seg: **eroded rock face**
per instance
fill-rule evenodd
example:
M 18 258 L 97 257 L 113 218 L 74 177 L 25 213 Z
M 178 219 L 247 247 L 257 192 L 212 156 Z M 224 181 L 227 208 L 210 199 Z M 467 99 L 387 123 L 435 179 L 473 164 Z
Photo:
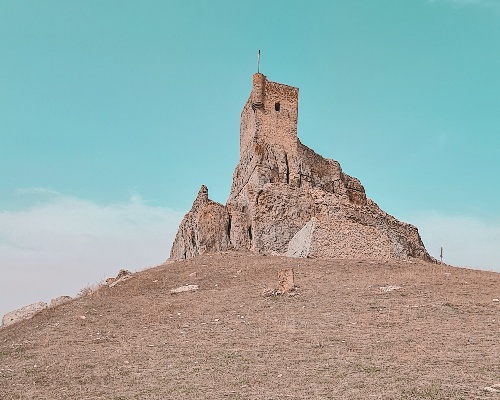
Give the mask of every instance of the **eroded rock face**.
M 249 250 L 264 254 L 284 254 L 295 257 L 307 257 L 405 259 L 413 257 L 431 260 L 415 227 L 398 220 L 383 211 L 371 200 L 366 197 L 365 190 L 359 180 L 344 173 L 338 162 L 321 156 L 301 143 L 297 137 L 298 89 L 269 81 L 261 73 L 253 76 L 253 90 L 241 113 L 240 144 L 240 160 L 234 172 L 230 195 L 225 206 L 208 199 L 208 189 L 203 185 L 190 211 L 182 221 L 172 248 L 170 258 L 176 260 L 190 258 L 202 253 L 230 250 Z
M 217 252 L 227 250 L 230 246 L 229 234 L 230 228 L 230 216 L 225 206 L 208 199 L 208 189 L 203 185 L 200 189 L 191 209 L 185 216 L 180 225 L 170 253 L 170 259 L 176 260 L 187 259 L 206 252 Z

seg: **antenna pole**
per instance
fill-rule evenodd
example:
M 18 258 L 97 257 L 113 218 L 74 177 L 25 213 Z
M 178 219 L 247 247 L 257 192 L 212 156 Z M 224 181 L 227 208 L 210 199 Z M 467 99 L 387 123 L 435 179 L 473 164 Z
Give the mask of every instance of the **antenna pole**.
M 258 73 L 260 73 L 260 50 L 258 50 Z
M 442 264 L 443 258 L 443 247 L 441 247 L 440 256 L 441 262 Z

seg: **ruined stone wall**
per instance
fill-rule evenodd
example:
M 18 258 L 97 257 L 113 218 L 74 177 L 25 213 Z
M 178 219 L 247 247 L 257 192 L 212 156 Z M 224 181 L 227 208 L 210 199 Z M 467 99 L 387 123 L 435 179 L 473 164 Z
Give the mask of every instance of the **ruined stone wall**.
M 350 202 L 356 204 L 361 205 L 366 204 L 366 196 L 364 188 L 358 179 L 343 173 L 341 166 L 337 161 L 324 158 L 298 141 L 298 187 L 306 186 L 318 188 L 340 196 L 347 196 Z
M 342 179 L 342 170 L 339 163 L 336 161 L 324 158 L 306 146 L 299 142 L 298 147 L 298 156 L 299 160 L 298 171 L 298 180 L 297 185 L 300 187 L 304 187 L 308 186 L 313 187 L 318 187 L 331 193 L 336 193 L 340 195 L 344 195 L 346 191 Z
M 383 211 L 372 201 L 367 199 L 363 185 L 358 179 L 345 174 L 337 161 L 324 158 L 300 142 L 297 136 L 298 88 L 268 81 L 263 74 L 254 74 L 251 94 L 242 111 L 240 131 L 240 160 L 234 171 L 230 195 L 225 206 L 208 199 L 208 190 L 203 185 L 191 210 L 182 221 L 171 251 L 171 259 L 187 259 L 204 252 L 223 251 L 229 249 L 254 251 L 263 254 L 286 254 L 292 256 L 353 258 L 406 259 L 413 257 L 430 260 L 416 228 L 398 220 Z

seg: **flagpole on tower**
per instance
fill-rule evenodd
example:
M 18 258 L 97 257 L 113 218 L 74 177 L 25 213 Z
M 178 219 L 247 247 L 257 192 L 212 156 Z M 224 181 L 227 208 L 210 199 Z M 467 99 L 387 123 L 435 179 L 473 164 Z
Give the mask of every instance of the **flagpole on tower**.
M 260 50 L 258 50 L 258 73 L 260 73 Z

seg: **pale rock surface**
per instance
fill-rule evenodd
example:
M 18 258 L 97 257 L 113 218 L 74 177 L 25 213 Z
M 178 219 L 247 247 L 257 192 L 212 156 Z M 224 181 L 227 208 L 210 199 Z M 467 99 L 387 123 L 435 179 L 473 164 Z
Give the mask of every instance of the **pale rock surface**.
M 5 327 L 15 323 L 22 320 L 28 319 L 35 315 L 38 312 L 47 308 L 47 304 L 44 302 L 38 302 L 26 306 L 16 310 L 10 312 L 4 315 L 2 321 L 2 326 Z
M 66 303 L 72 299 L 72 297 L 68 296 L 59 296 L 59 297 L 52 299 L 51 300 L 49 307 L 55 307 L 62 304 Z
M 313 217 L 310 221 L 305 224 L 293 237 L 288 244 L 288 248 L 285 255 L 289 257 L 308 257 L 310 253 L 312 238 L 315 226 L 316 218 Z
M 391 292 L 396 290 L 400 290 L 401 288 L 400 286 L 392 285 L 386 285 L 388 286 L 379 287 L 380 291 L 384 292 L 385 293 Z
M 415 258 L 431 261 L 416 227 L 396 219 L 379 208 L 376 203 L 366 197 L 365 190 L 359 180 L 344 173 L 339 163 L 322 157 L 301 143 L 297 136 L 298 100 L 298 89 L 293 87 L 269 81 L 261 74 L 254 74 L 253 79 L 253 88 L 241 115 L 240 140 L 240 160 L 234 172 L 230 194 L 225 206 L 208 199 L 208 188 L 202 186 L 192 207 L 181 223 L 170 253 L 170 260 L 189 259 L 199 254 L 232 250 L 257 252 L 263 254 L 283 254 L 294 257 L 364 258 L 405 260 Z
M 171 294 L 177 294 L 179 293 L 196 291 L 200 288 L 199 287 L 198 285 L 185 285 L 180 287 L 172 289 L 170 291 Z
M 485 387 L 484 390 L 491 393 L 500 393 L 500 383 L 487 387 Z
M 108 285 L 109 288 L 113 288 L 114 287 L 120 283 L 130 279 L 134 277 L 134 275 L 130 275 L 131 274 L 127 275 L 123 275 L 115 280 L 114 280 L 110 283 Z
M 129 279 L 133 277 L 132 273 L 130 271 L 123 269 L 121 269 L 115 278 L 107 278 L 105 282 L 108 286 L 110 288 L 111 288 L 124 281 Z

